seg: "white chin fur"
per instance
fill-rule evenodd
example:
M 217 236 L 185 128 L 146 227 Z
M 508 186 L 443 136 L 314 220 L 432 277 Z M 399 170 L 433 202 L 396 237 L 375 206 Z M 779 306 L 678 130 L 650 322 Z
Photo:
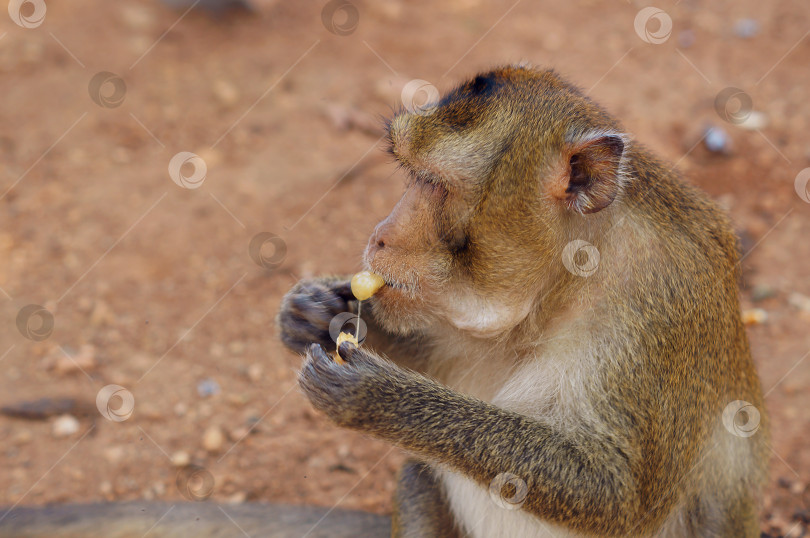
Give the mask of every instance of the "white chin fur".
M 511 329 L 526 317 L 530 311 L 531 305 L 527 303 L 519 306 L 513 306 L 501 301 L 483 297 L 467 290 L 466 292 L 451 292 L 447 294 L 447 301 L 445 307 L 447 317 L 452 324 L 459 329 L 468 332 L 477 337 L 492 337 Z

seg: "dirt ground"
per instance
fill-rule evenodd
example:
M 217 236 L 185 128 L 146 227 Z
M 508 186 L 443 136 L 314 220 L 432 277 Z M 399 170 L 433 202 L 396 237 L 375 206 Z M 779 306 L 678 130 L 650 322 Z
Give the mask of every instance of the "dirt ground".
M 48 0 L 43 21 L 30 4 L 23 6 L 24 28 L 0 12 L 0 319 L 0 406 L 41 398 L 70 398 L 62 412 L 41 420 L 0 416 L 0 505 L 139 499 L 179 499 L 197 494 L 223 502 L 278 501 L 389 511 L 394 474 L 404 455 L 385 444 L 334 427 L 312 410 L 295 386 L 299 357 L 282 348 L 273 322 L 282 296 L 300 277 L 357 271 L 369 233 L 402 193 L 402 179 L 382 151 L 378 119 L 400 106 L 402 89 L 411 79 L 423 79 L 442 91 L 480 69 L 521 60 L 557 68 L 622 119 L 629 133 L 668 159 L 729 209 L 744 244 L 742 304 L 768 316 L 749 330 L 773 428 L 771 477 L 766 492 L 761 528 L 772 535 L 805 536 L 810 518 L 810 358 L 810 241 L 810 204 L 801 198 L 794 179 L 810 166 L 810 99 L 810 8 L 805 1 L 663 0 L 655 5 L 665 13 L 637 30 L 634 24 L 645 2 L 452 0 L 447 2 L 360 1 L 329 16 L 334 3 L 255 0 L 256 13 L 210 16 L 197 7 L 186 13 L 154 1 Z M 280 236 L 287 252 L 263 250 L 264 258 L 248 253 L 251 240 L 262 232 Z M 741 89 L 727 107 L 716 108 L 717 96 L 728 86 Z M 40 305 L 45 325 L 26 323 L 28 304 Z M 96 410 L 97 395 L 111 383 L 124 389 L 101 392 L 112 421 Z M 179 152 L 194 152 L 201 161 L 168 167 Z M 175 184 L 180 169 L 190 189 Z

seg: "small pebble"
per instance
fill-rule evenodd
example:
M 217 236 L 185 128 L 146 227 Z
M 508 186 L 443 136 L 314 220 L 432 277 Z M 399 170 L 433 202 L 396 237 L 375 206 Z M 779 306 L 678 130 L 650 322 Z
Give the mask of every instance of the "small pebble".
M 736 21 L 734 25 L 734 32 L 736 36 L 745 39 L 749 39 L 757 35 L 760 30 L 760 25 L 757 20 L 749 18 L 744 18 Z
M 263 374 L 263 366 L 258 363 L 253 363 L 248 367 L 247 372 L 248 378 L 255 383 L 261 381 Z
M 207 452 L 217 452 L 221 449 L 225 439 L 225 436 L 221 428 L 217 426 L 211 426 L 205 430 L 203 437 L 203 446 Z
M 159 497 L 162 497 L 166 492 L 166 485 L 161 482 L 154 482 L 151 488 L 154 493 Z
M 220 393 L 221 389 L 218 383 L 214 380 L 210 378 L 207 378 L 200 381 L 197 385 L 197 390 L 200 397 L 205 398 Z
M 768 118 L 764 113 L 757 111 L 751 111 L 740 124 L 736 124 L 740 127 L 746 130 L 750 130 L 754 131 L 762 129 L 766 127 L 768 123 Z
M 178 451 L 173 453 L 170 459 L 173 466 L 178 467 L 184 467 L 190 464 L 190 456 L 187 452 L 183 451 Z
M 62 415 L 55 420 L 53 424 L 53 435 L 58 438 L 70 436 L 78 432 L 80 425 L 78 420 L 73 415 Z
M 810 312 L 810 298 L 798 292 L 794 292 L 789 295 L 788 299 L 788 303 L 795 308 L 805 312 Z
M 247 494 L 242 491 L 233 494 L 226 498 L 226 504 L 240 504 L 245 502 L 247 498 Z
M 178 403 L 174 405 L 173 410 L 176 416 L 181 417 L 185 415 L 188 410 L 186 404 L 183 402 L 178 402 Z
M 760 308 L 754 308 L 742 311 L 742 320 L 745 325 L 758 325 L 763 323 L 767 320 L 768 316 L 767 312 Z
M 730 153 L 730 140 L 728 135 L 725 130 L 720 127 L 709 127 L 706 131 L 706 135 L 704 139 L 704 144 L 709 151 L 716 153 L 726 154 Z
M 120 461 L 124 456 L 124 448 L 121 446 L 112 446 L 105 449 L 103 453 L 106 460 L 111 463 L 116 463 Z
M 249 435 L 252 431 L 247 427 L 241 426 L 229 431 L 228 436 L 234 443 L 240 441 Z
M 238 89 L 231 81 L 220 79 L 214 82 L 212 89 L 214 95 L 223 106 L 231 107 L 238 103 L 240 97 Z
M 753 287 L 751 294 L 751 298 L 753 302 L 758 302 L 774 297 L 776 294 L 776 290 L 772 287 L 766 284 L 758 284 Z

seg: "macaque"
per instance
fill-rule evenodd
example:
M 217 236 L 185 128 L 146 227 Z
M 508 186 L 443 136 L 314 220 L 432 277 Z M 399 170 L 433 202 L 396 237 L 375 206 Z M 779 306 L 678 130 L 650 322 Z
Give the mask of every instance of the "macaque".
M 412 456 L 399 475 L 392 535 L 497 537 L 600 536 L 758 537 L 758 489 L 766 473 L 768 426 L 761 392 L 740 313 L 737 284 L 739 260 L 737 241 L 727 218 L 710 199 L 629 136 L 618 121 L 552 70 L 508 65 L 474 77 L 423 110 L 398 112 L 387 125 L 390 152 L 409 177 L 403 197 L 371 234 L 362 265 L 386 282 L 361 308 L 369 333 L 362 347 L 343 341 L 339 351 L 347 364 L 337 364 L 328 327 L 334 315 L 358 309 L 347 278 L 331 277 L 301 281 L 285 296 L 279 316 L 281 338 L 289 348 L 305 355 L 299 383 L 308 400 L 335 423 L 392 443 Z

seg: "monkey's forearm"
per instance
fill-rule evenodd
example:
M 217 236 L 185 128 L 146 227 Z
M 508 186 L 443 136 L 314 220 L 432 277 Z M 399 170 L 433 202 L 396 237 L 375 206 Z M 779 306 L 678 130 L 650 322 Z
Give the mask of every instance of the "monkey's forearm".
M 618 440 L 613 440 L 602 432 L 598 435 L 567 435 L 546 424 L 454 391 L 427 378 L 383 362 L 374 365 L 385 369 L 383 375 L 364 378 L 355 394 L 363 400 L 356 414 L 342 425 L 358 428 L 415 453 L 427 460 L 444 464 L 467 475 L 487 488 L 498 475 L 509 473 L 524 481 L 527 487 L 522 508 L 547 520 L 563 522 L 583 530 L 607 530 L 620 534 L 630 530 L 639 511 L 638 499 L 631 474 L 629 458 Z

